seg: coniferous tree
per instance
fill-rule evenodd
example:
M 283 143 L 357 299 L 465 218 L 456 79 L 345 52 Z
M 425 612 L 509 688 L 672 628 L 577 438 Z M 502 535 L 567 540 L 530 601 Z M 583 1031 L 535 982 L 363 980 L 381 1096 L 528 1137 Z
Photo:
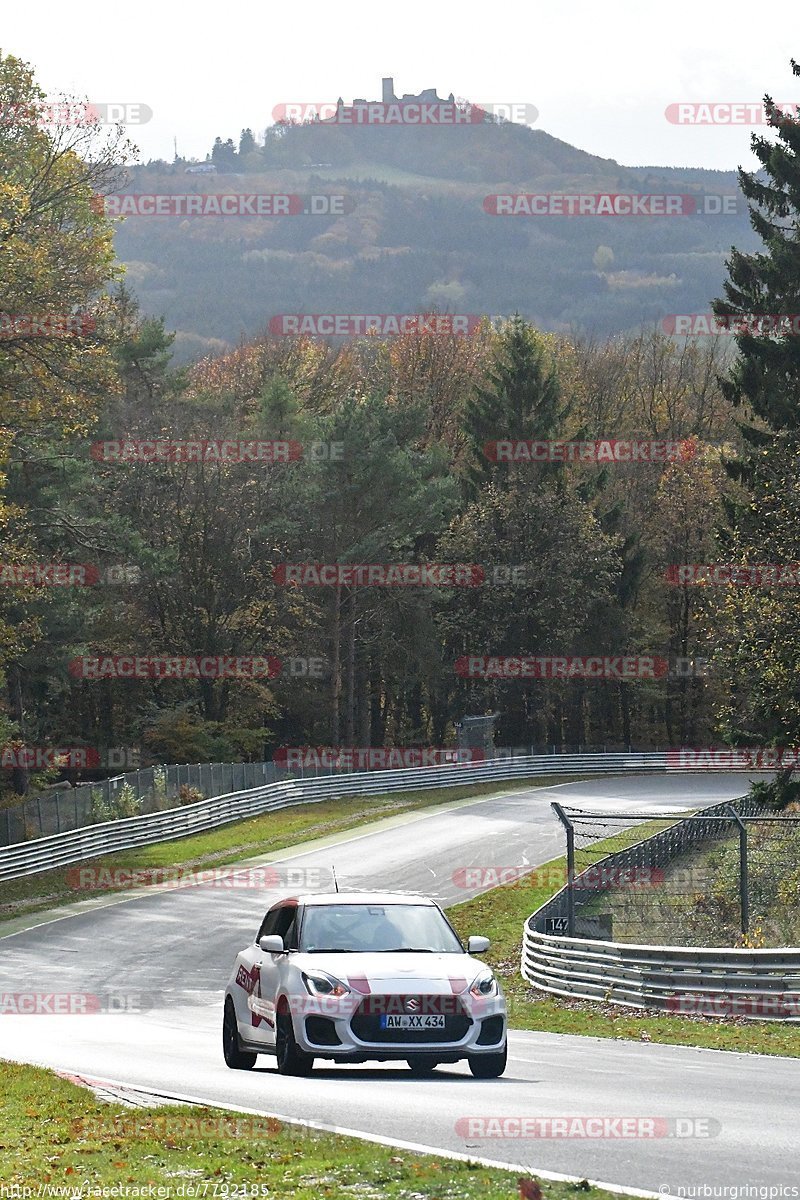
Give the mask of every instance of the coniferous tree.
M 797 560 L 797 499 L 793 473 L 800 444 L 800 218 L 800 115 L 786 116 L 767 95 L 764 102 L 768 121 L 778 140 L 754 134 L 750 142 L 762 169 L 758 173 L 739 172 L 740 186 L 750 205 L 750 222 L 763 243 L 763 251 L 749 254 L 733 249 L 728 264 L 729 278 L 724 285 L 725 298 L 712 303 L 716 315 L 742 324 L 737 336 L 738 356 L 722 386 L 725 397 L 737 408 L 744 408 L 744 418 L 737 421 L 748 450 L 726 466 L 730 476 L 748 487 L 748 498 L 723 497 L 731 528 L 720 535 L 732 561 L 744 564 L 767 563 L 786 564 Z M 715 706 L 718 723 L 729 740 L 795 741 L 800 731 L 795 675 L 796 649 L 800 635 L 797 604 L 791 588 L 765 586 L 724 589 L 713 614 L 714 673 L 722 684 L 723 700 Z M 800 77 L 800 65 L 791 60 L 793 74 Z
M 473 492 L 490 478 L 500 485 L 503 477 L 509 477 L 509 464 L 494 463 L 486 452 L 486 444 L 500 440 L 546 440 L 560 436 L 569 406 L 562 401 L 558 378 L 542 338 L 518 313 L 506 323 L 498 337 L 496 353 L 485 384 L 476 389 L 465 408 L 465 426 L 471 452 L 467 472 L 468 490 Z M 526 465 L 526 473 L 530 475 L 531 467 Z
M 257 149 L 257 144 L 251 128 L 241 130 L 238 152 L 241 159 Z
M 216 137 L 211 153 L 212 164 L 216 165 L 217 169 L 224 172 L 235 171 L 238 162 L 238 158 L 235 146 L 232 139 L 228 138 L 223 144 L 221 137 Z
M 736 337 L 739 355 L 727 378 L 721 380 L 724 395 L 736 408 L 745 408 L 745 417 L 737 422 L 747 444 L 755 453 L 769 444 L 776 433 L 800 434 L 800 333 L 796 314 L 800 314 L 800 118 L 787 116 L 767 95 L 764 102 L 769 125 L 777 132 L 777 140 L 753 133 L 750 144 L 762 168 L 757 172 L 738 171 L 741 190 L 749 203 L 751 224 L 765 246 L 759 253 L 745 253 L 733 247 L 727 266 L 729 278 L 724 284 L 724 298 L 712 302 L 714 314 L 741 329 Z M 747 484 L 753 484 L 754 459 L 752 455 L 727 464 L 730 476 Z M 800 64 L 790 61 L 794 75 L 800 77 Z

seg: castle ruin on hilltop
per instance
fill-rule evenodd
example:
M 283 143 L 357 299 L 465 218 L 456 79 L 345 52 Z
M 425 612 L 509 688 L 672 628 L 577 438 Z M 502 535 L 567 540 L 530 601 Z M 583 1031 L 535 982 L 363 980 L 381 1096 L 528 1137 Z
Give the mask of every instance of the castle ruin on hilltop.
M 383 77 L 381 103 L 385 105 L 396 105 L 402 107 L 407 105 L 456 103 L 452 91 L 446 99 L 439 97 L 435 88 L 425 89 L 418 94 L 405 94 L 401 97 L 397 97 L 394 93 L 394 82 L 393 77 Z M 377 102 L 356 97 L 351 105 L 345 105 L 343 100 L 340 96 L 337 101 L 337 113 L 341 110 L 359 110 Z

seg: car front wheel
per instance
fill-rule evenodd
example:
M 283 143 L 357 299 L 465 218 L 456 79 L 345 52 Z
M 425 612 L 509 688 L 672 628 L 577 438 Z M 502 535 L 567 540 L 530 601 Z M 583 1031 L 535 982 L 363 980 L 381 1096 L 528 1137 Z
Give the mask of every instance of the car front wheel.
M 505 1044 L 500 1052 L 490 1054 L 470 1055 L 468 1059 L 470 1070 L 474 1077 L 483 1079 L 500 1077 L 504 1073 L 507 1063 L 507 1044 Z
M 277 1016 L 276 1035 L 276 1055 L 278 1072 L 284 1075 L 305 1076 L 310 1074 L 314 1063 L 314 1058 L 304 1052 L 297 1046 L 290 1014 L 284 1013 Z
M 225 1001 L 223 1023 L 223 1053 L 226 1065 L 231 1069 L 238 1070 L 251 1070 L 256 1062 L 257 1054 L 245 1052 L 240 1049 L 238 1031 L 233 1001 L 228 996 Z

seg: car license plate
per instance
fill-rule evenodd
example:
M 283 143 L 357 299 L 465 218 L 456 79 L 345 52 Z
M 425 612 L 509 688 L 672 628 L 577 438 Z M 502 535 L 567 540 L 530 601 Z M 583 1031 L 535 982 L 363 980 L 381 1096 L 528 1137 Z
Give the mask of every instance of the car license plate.
M 382 1029 L 416 1030 L 421 1029 L 445 1029 L 445 1014 L 421 1014 L 417 1015 L 405 1014 L 382 1014 L 380 1024 Z

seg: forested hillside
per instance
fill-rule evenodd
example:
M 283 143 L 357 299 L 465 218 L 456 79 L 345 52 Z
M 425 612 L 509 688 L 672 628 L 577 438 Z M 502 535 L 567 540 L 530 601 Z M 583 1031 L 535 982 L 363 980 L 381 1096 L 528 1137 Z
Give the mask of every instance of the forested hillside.
M 322 125 L 270 126 L 261 147 L 243 130 L 240 154 L 232 140 L 211 145 L 217 176 L 187 175 L 184 160 L 134 168 L 116 191 L 163 195 L 210 192 L 328 194 L 347 198 L 344 215 L 194 217 L 126 216 L 117 227 L 116 249 L 146 310 L 164 313 L 169 327 L 177 330 L 176 353 L 184 361 L 264 331 L 273 315 L 287 312 L 384 313 L 418 312 L 434 306 L 456 312 L 510 316 L 516 310 L 544 330 L 604 334 L 659 325 L 671 313 L 706 313 L 724 271 L 724 258 L 732 243 L 749 247 L 753 237 L 734 173 L 631 168 L 585 153 L 543 132 L 507 122 L 455 128 L 351 128 Z M 484 210 L 485 197 L 505 193 L 665 193 L 696 197 L 727 197 L 735 212 L 694 213 L 681 216 L 494 216 Z
M 136 218 L 122 224 L 116 242 L 137 248 L 123 284 L 112 251 L 113 224 L 98 197 L 119 195 L 124 146 L 95 129 L 64 132 L 57 141 L 30 119 L 0 126 L 0 246 L 4 267 L 0 384 L 5 470 L 1 516 L 5 538 L 0 645 L 6 700 L 1 717 L 5 745 L 88 747 L 101 762 L 108 747 L 136 747 L 145 761 L 262 760 L 283 745 L 448 746 L 462 717 L 497 713 L 497 744 L 527 746 L 673 746 L 792 736 L 791 637 L 760 646 L 761 625 L 792 628 L 792 591 L 699 586 L 691 564 L 796 562 L 792 336 L 749 329 L 735 337 L 678 338 L 648 327 L 607 337 L 546 328 L 580 312 L 602 311 L 608 327 L 627 323 L 605 305 L 647 295 L 642 317 L 659 313 L 654 280 L 632 287 L 642 254 L 673 264 L 683 283 L 663 283 L 663 307 L 705 311 L 722 288 L 721 253 L 697 249 L 704 236 L 722 241 L 726 220 L 690 217 L 603 222 L 603 254 L 590 220 L 509 221 L 487 217 L 478 201 L 486 186 L 454 181 L 455 158 L 424 186 L 369 181 L 343 218 Z M 532 163 L 588 188 L 656 188 L 656 177 L 590 158 L 528 130 L 480 128 L 481 173 L 503 144 L 529 146 Z M 397 336 L 332 338 L 254 334 L 232 349 L 225 342 L 277 312 L 348 311 L 440 311 Z M 793 272 L 767 269 L 744 249 L 734 252 L 719 317 L 789 312 Z M 176 166 L 144 169 L 134 177 L 141 193 L 200 191 L 203 186 L 249 194 L 279 178 L 263 169 L 271 146 L 245 155 L 241 174 L 200 181 Z M 17 108 L 40 95 L 27 68 L 10 57 L 0 61 L 3 96 Z M 12 762 L 5 788 L 22 791 L 53 776 Z M 563 317 L 529 319 L 532 280 Z M 210 341 L 216 351 L 181 366 L 171 325 L 195 351 Z M 784 197 L 743 176 L 748 200 L 785 207 Z M 296 164 L 280 171 L 300 193 L 319 186 Z M 684 258 L 717 273 L 690 292 Z M 772 224 L 756 221 L 758 234 L 787 262 Z M 564 288 L 570 270 L 595 297 L 584 302 Z M 313 133 L 302 129 L 281 134 L 276 156 Z M 481 307 L 520 313 L 498 324 L 476 318 Z M 465 330 L 447 323 L 445 311 L 477 314 Z M 667 191 L 709 184 L 663 176 Z

